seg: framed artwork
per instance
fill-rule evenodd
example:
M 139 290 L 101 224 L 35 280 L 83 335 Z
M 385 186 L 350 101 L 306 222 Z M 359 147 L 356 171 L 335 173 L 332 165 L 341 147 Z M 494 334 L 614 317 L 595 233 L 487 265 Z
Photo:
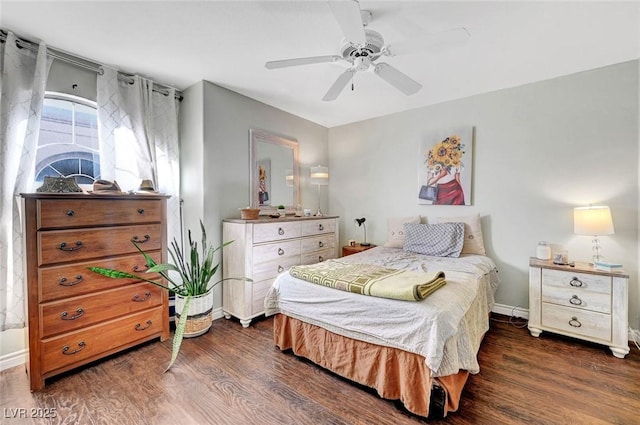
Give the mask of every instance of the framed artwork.
M 267 206 L 271 205 L 270 195 L 271 191 L 271 159 L 264 159 L 257 161 L 258 169 L 258 192 L 259 206 Z
M 471 205 L 472 161 L 472 144 L 473 126 L 456 128 L 434 135 L 424 140 L 421 147 L 418 194 L 418 203 L 429 205 Z

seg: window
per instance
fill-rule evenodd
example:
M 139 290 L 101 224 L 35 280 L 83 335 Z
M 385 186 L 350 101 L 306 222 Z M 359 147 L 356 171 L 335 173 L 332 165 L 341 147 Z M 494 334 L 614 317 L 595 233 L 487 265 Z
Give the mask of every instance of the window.
M 44 101 L 36 159 L 36 182 L 42 182 L 45 176 L 62 177 L 75 177 L 77 184 L 91 184 L 100 177 L 97 113 L 95 102 L 75 96 L 51 92 L 47 92 Z

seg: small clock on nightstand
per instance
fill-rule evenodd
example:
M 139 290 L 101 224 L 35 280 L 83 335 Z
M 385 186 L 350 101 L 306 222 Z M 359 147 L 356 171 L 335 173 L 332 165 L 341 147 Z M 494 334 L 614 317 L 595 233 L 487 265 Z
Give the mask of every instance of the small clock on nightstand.
M 349 245 L 347 245 L 342 247 L 342 257 L 361 252 L 377 246 L 373 244 L 366 245 L 362 245 L 358 243 L 353 246 Z

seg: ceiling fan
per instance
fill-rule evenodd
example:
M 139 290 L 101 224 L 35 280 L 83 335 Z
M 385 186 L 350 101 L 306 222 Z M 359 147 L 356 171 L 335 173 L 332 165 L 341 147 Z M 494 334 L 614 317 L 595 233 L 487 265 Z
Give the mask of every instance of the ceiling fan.
M 345 37 L 340 45 L 340 55 L 332 55 L 287 59 L 266 62 L 265 67 L 269 69 L 274 69 L 311 64 L 334 62 L 346 62 L 350 67 L 340 75 L 321 100 L 326 101 L 331 101 L 336 99 L 356 73 L 372 68 L 375 74 L 406 95 L 413 95 L 421 89 L 422 85 L 397 69 L 385 62 L 376 62 L 381 57 L 420 53 L 438 45 L 457 45 L 465 43 L 471 35 L 465 28 L 458 28 L 413 39 L 385 45 L 383 36 L 376 31 L 366 28 L 372 19 L 372 12 L 368 10 L 361 10 L 357 0 L 345 0 L 341 1 L 328 1 L 329 6 Z

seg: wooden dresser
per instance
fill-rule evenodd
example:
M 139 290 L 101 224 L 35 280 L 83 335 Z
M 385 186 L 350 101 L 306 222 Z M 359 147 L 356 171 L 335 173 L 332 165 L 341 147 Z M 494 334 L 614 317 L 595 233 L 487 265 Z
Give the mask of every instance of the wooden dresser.
M 131 241 L 138 241 L 141 247 L 159 263 L 166 261 L 166 197 L 153 195 L 23 194 L 25 218 L 26 279 L 27 291 L 29 355 L 27 366 L 32 391 L 43 388 L 45 379 L 155 338 L 166 339 L 170 333 L 168 317 L 168 292 L 155 285 L 134 280 L 107 278 L 87 270 L 90 265 L 139 273 L 145 270 L 145 261 Z
M 597 270 L 587 263 L 575 263 L 574 267 L 553 264 L 551 260 L 541 260 L 531 257 L 529 272 L 529 316 L 528 327 L 531 334 L 537 338 L 543 330 L 606 345 L 610 348 L 614 356 L 623 358 L 629 353 L 628 336 L 628 275 L 622 272 L 608 272 Z
M 223 249 L 223 277 L 246 277 L 254 281 L 227 280 L 223 282 L 223 314 L 228 319 L 232 316 L 239 318 L 242 325 L 247 328 L 253 318 L 264 313 L 264 297 L 277 276 L 294 265 L 311 264 L 338 257 L 338 217 L 333 216 L 302 218 L 287 216 L 279 218 L 262 218 L 255 220 L 229 219 L 223 221 L 223 241 L 235 241 Z

